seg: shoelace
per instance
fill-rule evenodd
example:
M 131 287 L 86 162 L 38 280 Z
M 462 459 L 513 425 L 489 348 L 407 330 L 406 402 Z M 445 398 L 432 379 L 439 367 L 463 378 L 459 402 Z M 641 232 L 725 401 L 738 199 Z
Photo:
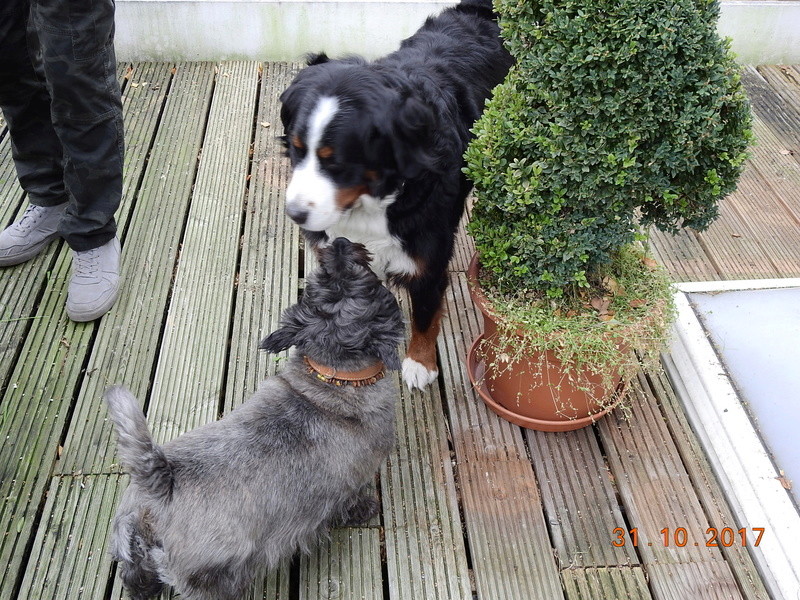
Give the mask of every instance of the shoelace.
M 45 212 L 43 208 L 35 205 L 29 205 L 26 209 L 16 227 L 24 233 L 28 233 L 31 229 L 35 227 L 44 215 Z
M 96 272 L 99 265 L 99 261 L 100 253 L 98 249 L 94 249 L 86 251 L 77 252 L 73 255 L 75 259 L 73 268 L 76 275 L 85 275 Z

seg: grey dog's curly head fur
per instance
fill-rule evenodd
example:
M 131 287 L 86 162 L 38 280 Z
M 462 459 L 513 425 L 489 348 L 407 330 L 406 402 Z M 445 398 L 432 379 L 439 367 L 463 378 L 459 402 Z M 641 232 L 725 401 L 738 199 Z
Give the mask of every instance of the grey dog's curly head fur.
M 393 294 L 382 285 L 369 266 L 370 256 L 362 244 L 354 244 L 343 238 L 338 238 L 319 253 L 319 267 L 308 278 L 303 296 L 300 302 L 284 311 L 279 328 L 261 342 L 260 348 L 276 353 L 295 345 L 298 352 L 328 366 L 342 370 L 357 370 L 380 359 L 388 369 L 397 370 L 400 366 L 397 348 L 403 334 L 402 317 Z
M 275 567 L 281 559 L 310 547 L 334 525 L 364 522 L 379 509 L 373 488 L 374 476 L 394 444 L 397 385 L 393 377 L 376 378 L 367 385 L 335 385 L 308 372 L 302 354 L 339 370 L 358 369 L 382 359 L 386 367 L 398 368 L 397 347 L 404 330 L 398 303 L 369 269 L 369 258 L 364 248 L 339 238 L 320 252 L 320 267 L 310 277 L 302 300 L 284 313 L 281 328 L 265 339 L 262 347 L 277 352 L 294 345 L 298 349 L 278 374 L 265 380 L 253 396 L 223 418 L 186 433 L 160 446 L 154 442 L 136 397 L 119 385 L 106 391 L 106 401 L 117 432 L 119 458 L 132 477 L 115 516 L 110 551 L 119 563 L 119 575 L 134 600 L 143 600 L 158 593 L 166 583 L 188 600 L 239 600 L 259 569 Z

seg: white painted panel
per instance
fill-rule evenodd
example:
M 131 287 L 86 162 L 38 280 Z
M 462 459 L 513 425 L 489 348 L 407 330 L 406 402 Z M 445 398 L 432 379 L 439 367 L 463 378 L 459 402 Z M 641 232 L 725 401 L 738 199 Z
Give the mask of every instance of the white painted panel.
M 394 50 L 402 39 L 412 34 L 426 17 L 456 3 L 433 0 L 117 0 L 117 26 L 116 47 L 119 60 L 227 60 L 236 59 L 275 60 L 300 60 L 306 53 L 324 50 L 332 56 L 359 54 L 369 58 L 375 58 Z M 734 51 L 742 64 L 800 64 L 800 0 L 727 0 L 722 3 L 719 31 L 724 36 L 732 38 Z

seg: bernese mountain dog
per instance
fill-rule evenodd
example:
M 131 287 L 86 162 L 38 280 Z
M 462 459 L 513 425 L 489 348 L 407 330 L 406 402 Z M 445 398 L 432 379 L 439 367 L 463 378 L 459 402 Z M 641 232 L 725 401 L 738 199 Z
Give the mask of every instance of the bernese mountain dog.
M 491 0 L 466 0 L 428 19 L 414 35 L 403 41 L 397 51 L 371 62 L 355 56 L 333 61 L 324 54 L 314 55 L 281 96 L 281 117 L 284 129 L 283 139 L 293 170 L 286 192 L 286 213 L 303 229 L 307 241 L 315 248 L 341 236 L 365 245 L 373 255 L 373 267 L 386 281 L 408 290 L 411 301 L 411 337 L 401 373 L 409 388 L 426 388 L 438 375 L 436 349 L 447 279 L 447 266 L 453 252 L 455 234 L 471 185 L 462 172 L 464 152 L 471 137 L 470 130 L 495 86 L 502 81 L 513 61 L 502 42 Z

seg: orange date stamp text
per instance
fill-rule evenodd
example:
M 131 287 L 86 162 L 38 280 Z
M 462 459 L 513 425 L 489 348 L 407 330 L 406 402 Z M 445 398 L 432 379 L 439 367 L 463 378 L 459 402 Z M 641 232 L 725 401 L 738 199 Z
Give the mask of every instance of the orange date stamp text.
M 670 547 L 700 546 L 711 547 L 726 547 L 739 546 L 743 547 L 750 545 L 757 547 L 761 542 L 766 528 L 759 527 L 734 529 L 729 527 L 720 528 L 712 527 L 707 528 L 701 540 L 692 541 L 686 527 L 664 528 L 659 531 L 659 536 L 653 541 L 642 543 L 640 539 L 638 528 L 627 529 L 618 527 L 613 530 L 612 546 L 621 547 L 629 544 L 636 548 L 640 545 Z

